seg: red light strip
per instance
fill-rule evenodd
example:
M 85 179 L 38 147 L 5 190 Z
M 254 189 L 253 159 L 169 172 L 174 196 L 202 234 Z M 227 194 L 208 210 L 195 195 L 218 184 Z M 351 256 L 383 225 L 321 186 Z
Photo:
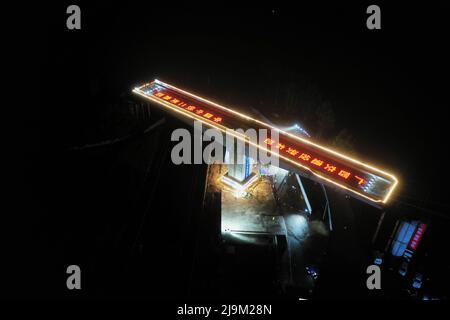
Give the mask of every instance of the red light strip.
M 364 186 L 367 181 L 365 179 L 353 174 L 351 170 L 346 167 L 344 168 L 340 168 L 339 165 L 334 162 L 328 161 L 323 160 L 323 158 L 317 155 L 313 156 L 310 152 L 303 150 L 300 151 L 292 146 L 287 145 L 284 143 L 277 142 L 269 138 L 264 141 L 267 145 L 271 146 L 275 144 L 280 153 L 283 152 L 297 161 L 301 162 L 309 167 L 313 167 L 314 169 L 318 169 L 322 171 L 328 175 L 338 177 L 344 180 L 355 179 L 355 180 L 359 186 Z
M 221 123 L 223 119 L 220 117 L 209 111 L 207 111 L 203 108 L 188 103 L 182 100 L 165 93 L 164 91 L 158 91 L 153 93 L 153 96 L 162 100 L 166 101 L 187 111 L 194 114 L 194 113 L 205 118 L 215 122 L 217 123 Z

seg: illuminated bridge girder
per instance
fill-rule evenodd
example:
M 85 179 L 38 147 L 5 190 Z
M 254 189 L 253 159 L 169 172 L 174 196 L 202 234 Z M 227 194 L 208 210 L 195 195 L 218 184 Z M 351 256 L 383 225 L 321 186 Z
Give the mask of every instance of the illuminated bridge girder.
M 156 80 L 135 88 L 133 92 L 174 115 L 191 125 L 197 120 L 204 124 L 203 129 L 215 128 L 225 132 L 239 128 L 245 130 L 250 128 L 273 130 L 278 133 L 278 138 L 270 137 L 264 140 L 264 144 L 254 146 L 269 153 L 275 150 L 279 157 L 279 166 L 287 170 L 296 172 L 303 176 L 340 190 L 353 197 L 378 207 L 388 202 L 398 183 L 397 178 L 391 174 L 307 139 L 281 130 L 259 120 L 243 114 L 161 81 Z M 241 135 L 236 135 L 237 139 L 248 142 L 248 137 Z

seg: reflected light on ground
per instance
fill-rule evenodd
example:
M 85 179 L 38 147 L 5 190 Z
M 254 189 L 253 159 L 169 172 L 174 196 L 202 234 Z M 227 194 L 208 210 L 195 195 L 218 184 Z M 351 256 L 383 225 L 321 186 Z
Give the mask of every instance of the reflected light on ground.
M 301 239 L 305 238 L 308 234 L 309 229 L 308 226 L 308 222 L 306 218 L 302 215 L 296 214 L 290 214 L 284 217 L 286 225 L 287 228 L 289 233 L 296 238 Z

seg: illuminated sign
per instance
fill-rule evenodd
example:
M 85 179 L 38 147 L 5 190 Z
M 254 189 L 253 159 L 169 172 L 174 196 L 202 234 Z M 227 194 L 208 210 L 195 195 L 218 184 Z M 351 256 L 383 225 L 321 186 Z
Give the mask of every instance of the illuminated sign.
M 224 131 L 228 129 L 234 130 L 238 128 L 246 130 L 250 128 L 259 129 L 276 130 L 278 134 L 278 140 L 273 139 L 270 135 L 264 142 L 265 146 L 256 146 L 270 153 L 270 147 L 274 146 L 278 149 L 280 160 L 307 171 L 322 181 L 347 190 L 364 199 L 377 203 L 386 203 L 389 199 L 398 182 L 394 176 L 381 170 L 306 139 L 286 132 L 246 115 L 160 81 L 157 80 L 134 89 L 133 92 L 156 103 L 166 109 L 177 112 L 179 114 L 201 122 L 211 127 Z M 244 136 L 236 135 L 238 139 L 245 140 Z
M 415 251 L 417 248 L 420 242 L 427 227 L 427 225 L 423 223 L 420 223 L 415 231 L 415 232 L 409 244 L 408 245 L 408 249 Z

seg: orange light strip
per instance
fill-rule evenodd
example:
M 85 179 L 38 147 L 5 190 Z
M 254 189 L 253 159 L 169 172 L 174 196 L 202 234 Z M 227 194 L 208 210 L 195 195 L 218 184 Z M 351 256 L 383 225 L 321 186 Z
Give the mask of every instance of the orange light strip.
M 379 203 L 387 203 L 398 183 L 398 179 L 393 175 L 384 171 L 338 152 L 334 150 L 315 143 L 311 141 L 287 132 L 244 114 L 238 112 L 206 99 L 161 81 L 155 79 L 154 83 L 188 96 L 194 99 L 221 109 L 233 114 L 248 121 L 252 121 L 256 123 L 267 127 L 280 133 L 329 153 L 337 157 L 345 160 L 390 178 L 393 183 L 383 200 L 375 199 L 328 178 L 293 160 L 281 154 L 278 156 L 286 161 L 307 170 L 316 176 L 339 187 L 354 193 L 368 200 Z M 161 101 L 141 90 L 153 83 L 148 83 L 134 89 L 133 92 L 145 98 L 155 102 L 183 115 L 218 129 L 254 146 L 267 152 L 273 153 L 273 150 L 270 150 L 260 145 L 252 143 L 246 136 L 233 131 L 231 133 L 229 128 L 225 127 L 216 122 L 210 120 L 193 113 L 188 113 L 184 110 L 180 110 L 172 105 L 167 101 Z M 344 177 L 345 171 L 339 175 Z M 361 184 L 364 180 L 359 180 Z

